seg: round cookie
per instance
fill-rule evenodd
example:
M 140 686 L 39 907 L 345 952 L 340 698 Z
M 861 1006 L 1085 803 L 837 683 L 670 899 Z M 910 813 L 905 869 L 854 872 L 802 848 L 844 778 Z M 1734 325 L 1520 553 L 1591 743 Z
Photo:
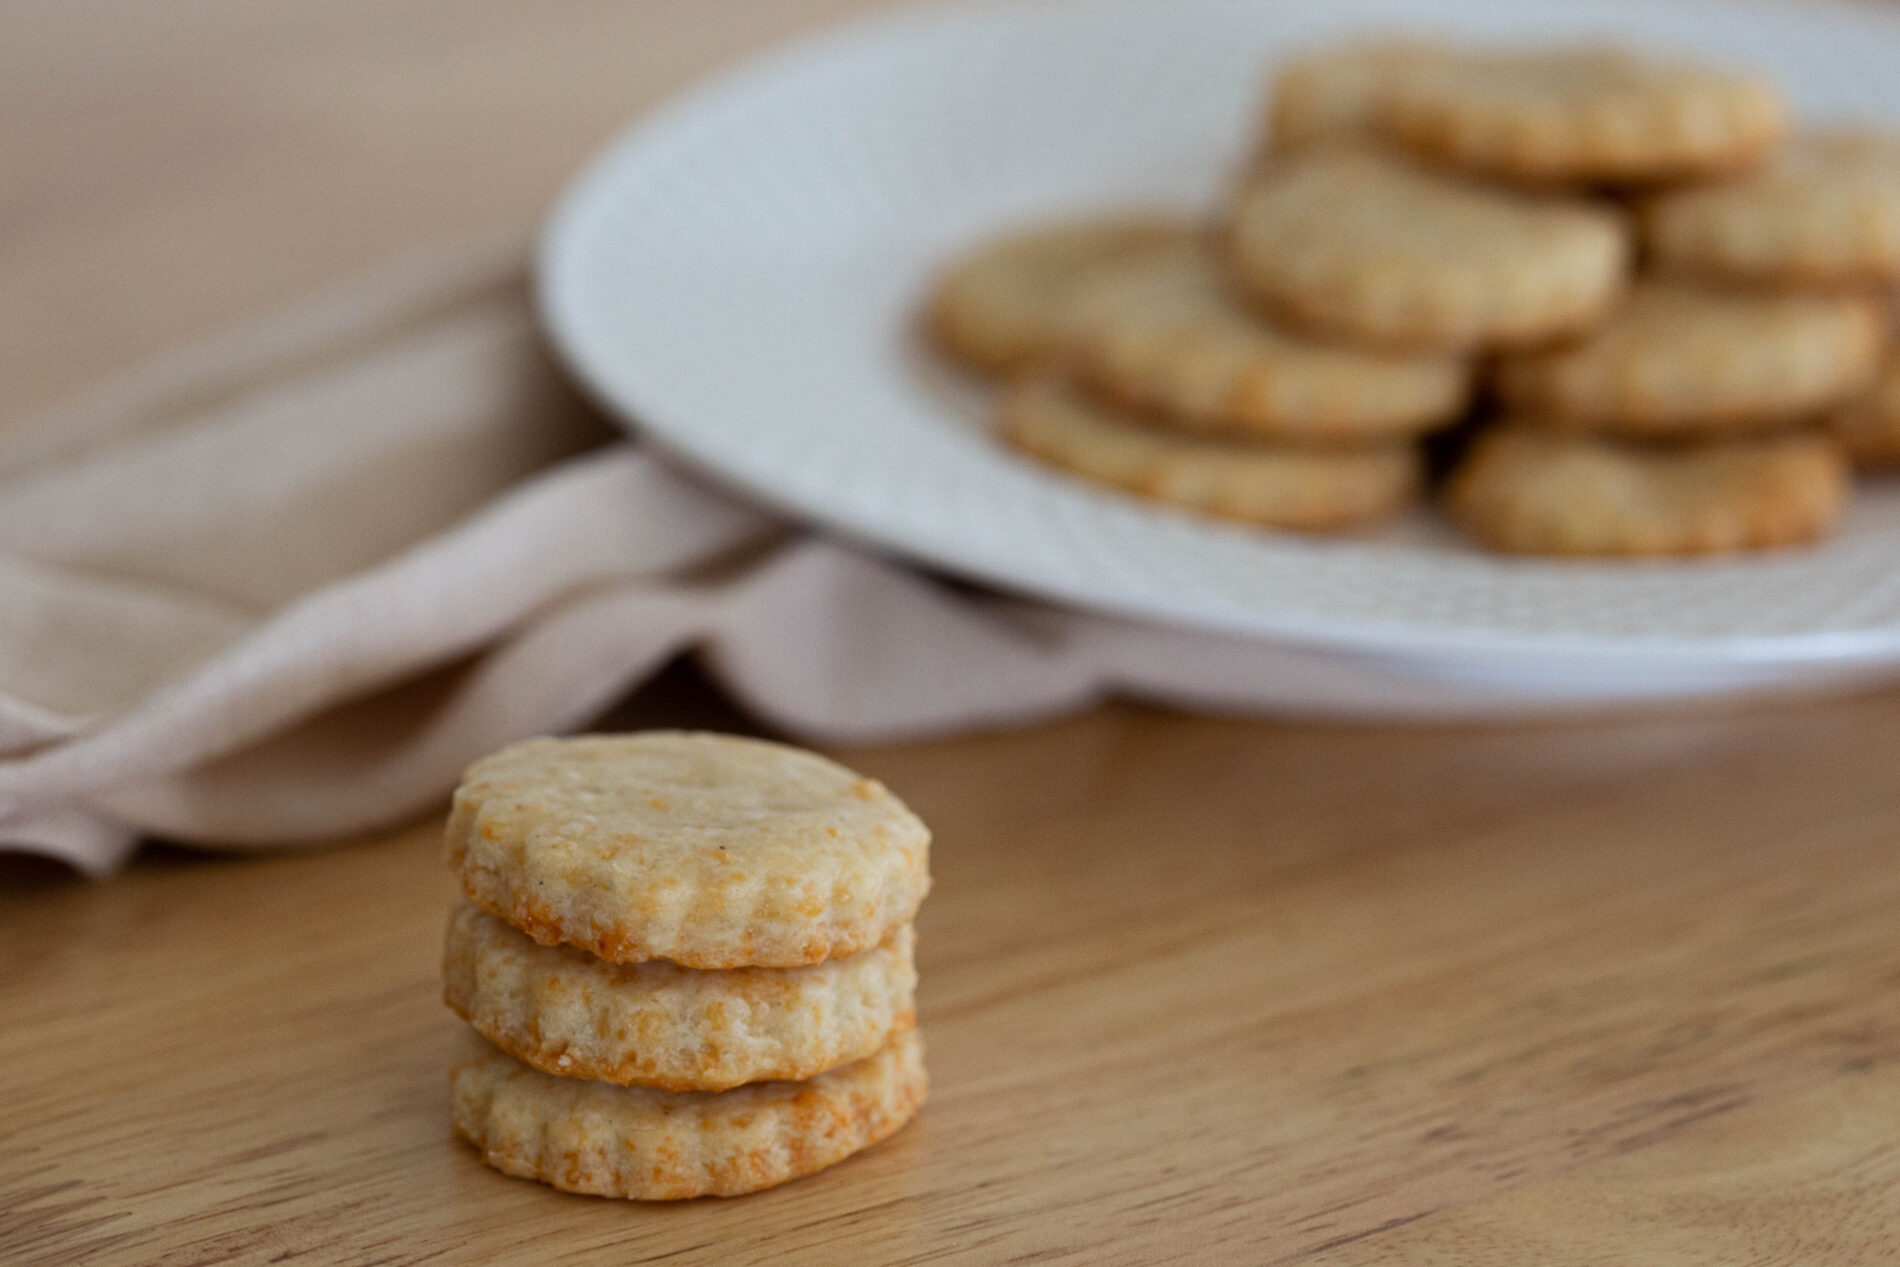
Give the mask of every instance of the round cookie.
M 1830 432 L 1843 447 L 1855 465 L 1866 468 L 1889 468 L 1900 466 L 1900 356 L 1891 355 L 1872 386 L 1861 396 L 1832 415 L 1828 423 Z
M 1012 371 L 1050 354 L 1060 330 L 1060 319 L 1076 285 L 1103 264 L 1192 240 L 1196 231 L 1184 222 L 1162 218 L 1123 215 L 1045 226 L 995 240 L 950 267 L 940 278 L 928 306 L 927 321 L 942 348 L 978 370 L 995 373 Z
M 1652 261 L 1661 270 L 1717 280 L 1799 287 L 1837 287 L 1900 281 L 1900 139 L 1870 132 L 1842 130 L 1798 137 L 1759 170 L 1728 182 L 1686 188 L 1657 195 L 1642 212 L 1643 232 Z
M 1717 292 L 1669 282 L 1644 281 L 1604 325 L 1576 346 L 1501 358 L 1496 385 L 1508 405 L 1558 425 L 1644 436 L 1703 434 L 1779 424 L 1836 406 L 1866 385 L 1875 371 L 1884 340 L 1885 318 L 1880 306 L 1866 299 Z
M 1474 172 L 1531 182 L 1626 183 L 1676 179 L 1742 170 L 1762 158 L 1778 143 L 1786 128 L 1786 107 L 1774 86 L 1756 77 L 1682 61 L 1645 57 L 1611 46 L 1472 53 L 1421 66 L 1392 83 L 1383 117 L 1388 134 L 1415 152 Z
M 612 964 L 564 946 L 546 946 L 465 901 L 451 911 L 444 953 L 444 1000 L 482 1035 L 520 1061 L 551 1074 L 679 1091 L 720 1090 L 755 1081 L 804 1079 L 872 1054 L 914 1023 L 913 931 L 907 924 L 870 951 L 796 968 L 689 969 L 664 961 Z
M 1096 392 L 1185 430 L 1225 430 L 1299 442 L 1359 441 L 1416 435 L 1459 416 L 1469 396 L 1470 367 L 1457 357 L 1385 354 L 1323 343 L 1273 327 L 1236 301 L 1215 261 L 1200 247 L 1183 245 L 1107 265 L 1079 289 L 1069 315 L 1064 358 Z
M 1791 545 L 1816 540 L 1832 530 L 1849 494 L 1848 472 L 1838 448 L 1821 436 L 1803 434 L 1722 440 L 1675 447 L 1652 446 L 1604 437 L 1556 433 L 1533 426 L 1511 425 L 1480 437 L 1448 483 L 1444 499 L 1453 518 L 1483 543 L 1507 552 L 1571 556 L 1648 556 L 1700 554 Z
M 1276 68 L 1271 81 L 1264 132 L 1271 148 L 1291 148 L 1323 142 L 1376 140 L 1395 83 L 1421 66 L 1442 61 L 1449 55 L 1443 46 L 1425 40 L 1396 37 L 1375 37 L 1348 41 L 1288 59 Z
M 648 1200 L 670 1200 L 751 1193 L 821 1170 L 890 1136 L 914 1116 L 928 1092 L 921 1039 L 909 1030 L 872 1055 L 804 1082 L 763 1082 L 719 1092 L 672 1092 L 552 1076 L 524 1065 L 471 1034 L 450 1071 L 450 1089 L 454 1127 L 496 1169 L 574 1193 Z
M 1233 271 L 1244 288 L 1269 309 L 1317 332 L 1380 347 L 1458 349 L 1536 344 L 1589 327 L 1609 308 L 1625 287 L 1631 246 L 1624 218 L 1612 208 L 1472 185 L 1421 170 L 1382 155 L 1356 150 L 1316 150 L 1296 154 L 1265 166 L 1235 201 L 1230 243 Z
M 693 968 L 790 967 L 869 950 L 910 922 L 928 887 L 928 828 L 882 785 L 812 753 L 780 744 L 721 735 L 658 731 L 632 735 L 528 740 L 471 765 L 455 794 L 446 833 L 448 859 L 470 901 L 546 943 L 564 942 L 615 963 L 665 959 Z
M 1018 385 L 1004 400 L 999 426 L 1000 437 L 1017 449 L 1077 476 L 1150 499 L 1210 515 L 1265 526 L 1311 530 L 1351 527 L 1382 519 L 1413 500 L 1422 480 L 1422 460 L 1414 444 L 1394 443 L 1350 449 L 1325 450 L 1198 438 L 1155 429 L 1080 396 L 1054 379 L 1033 379 Z

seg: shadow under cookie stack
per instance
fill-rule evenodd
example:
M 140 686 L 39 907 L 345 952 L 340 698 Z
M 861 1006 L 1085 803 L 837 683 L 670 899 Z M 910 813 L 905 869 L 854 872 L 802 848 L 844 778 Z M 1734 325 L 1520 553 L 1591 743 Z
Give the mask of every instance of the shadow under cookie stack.
M 1183 509 L 1269 527 L 1331 532 L 1365 527 L 1416 503 L 1430 487 L 1433 464 L 1448 469 L 1436 499 L 1470 538 L 1499 551 L 1562 555 L 1684 555 L 1800 544 L 1829 534 L 1850 497 L 1850 467 L 1900 464 L 1900 363 L 1889 353 L 1887 292 L 1900 278 L 1900 139 L 1854 129 L 1791 135 L 1781 93 L 1758 76 L 1596 45 L 1532 50 L 1461 49 L 1417 39 L 1368 39 L 1312 51 L 1276 68 L 1257 150 L 1210 223 L 1121 214 L 1048 225 L 989 243 L 953 265 L 938 282 L 927 316 L 939 346 L 970 367 L 1008 379 L 996 429 L 1008 445 L 1070 474 Z
M 914 1028 L 913 917 L 928 888 L 928 829 L 886 788 L 818 755 L 778 744 L 711 734 L 652 733 L 527 741 L 475 763 L 455 793 L 446 852 L 463 890 L 451 913 L 444 955 L 444 1000 L 472 1027 L 449 1075 L 455 1129 L 495 1168 L 576 1193 L 654 1200 L 751 1193 L 821 1169 L 885 1139 L 913 1117 L 928 1090 L 921 1041 Z

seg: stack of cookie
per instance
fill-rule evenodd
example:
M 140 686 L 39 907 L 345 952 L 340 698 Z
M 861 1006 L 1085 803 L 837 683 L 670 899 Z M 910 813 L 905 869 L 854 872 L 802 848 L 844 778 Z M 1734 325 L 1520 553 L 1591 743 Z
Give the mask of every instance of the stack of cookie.
M 913 1116 L 927 1091 L 920 1039 L 914 1031 L 913 916 L 928 887 L 928 829 L 888 790 L 818 755 L 781 745 L 718 735 L 657 732 L 628 736 L 530 740 L 475 763 L 455 795 L 446 848 L 463 894 L 451 913 L 444 958 L 445 1000 L 473 1029 L 450 1074 L 455 1127 L 493 1167 L 574 1192 L 643 1199 L 750 1193 L 826 1167 L 892 1134 Z
M 1406 504 L 1423 484 L 1419 437 L 1454 426 L 1469 442 L 1444 491 L 1449 513 L 1479 541 L 1508 551 L 1612 555 L 1693 553 L 1792 544 L 1826 534 L 1849 492 L 1843 444 L 1862 462 L 1900 460 L 1900 362 L 1884 371 L 1887 307 L 1867 291 L 1900 280 L 1900 143 L 1862 134 L 1823 134 L 1784 144 L 1787 110 L 1777 90 L 1753 76 L 1601 47 L 1498 52 L 1387 38 L 1321 50 L 1282 66 L 1273 80 L 1262 143 L 1215 227 L 1122 220 L 1049 227 L 982 249 L 945 274 L 930 305 L 938 341 L 967 364 L 1014 377 L 998 429 L 1014 447 L 1087 478 L 1191 509 L 1278 527 L 1329 529 L 1365 524 Z
M 1014 447 L 1085 478 L 1196 511 L 1265 526 L 1312 530 L 1351 529 L 1385 517 L 1416 499 L 1425 473 L 1417 438 L 1460 417 L 1471 392 L 1471 369 L 1458 357 L 1367 349 L 1325 340 L 1263 319 L 1230 287 L 1216 240 L 1185 222 L 1103 218 L 1010 237 L 977 253 L 946 274 L 933 302 L 932 324 L 941 344 L 972 366 L 1016 379 L 1001 410 L 1000 433 Z

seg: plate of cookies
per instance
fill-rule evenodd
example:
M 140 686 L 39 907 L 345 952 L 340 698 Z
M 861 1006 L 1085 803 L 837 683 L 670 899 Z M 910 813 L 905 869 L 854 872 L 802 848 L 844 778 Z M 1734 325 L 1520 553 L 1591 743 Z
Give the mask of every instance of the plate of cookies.
M 1900 19 L 1868 10 L 1612 0 L 1503 6 L 1469 0 L 1360 0 L 1301 8 L 1246 0 L 1043 2 L 913 10 L 841 28 L 734 71 L 635 125 L 569 191 L 542 240 L 540 300 L 555 341 L 586 385 L 641 433 L 722 482 L 844 534 L 1009 591 L 1368 661 L 1479 700 L 1609 701 L 1873 676 L 1900 669 L 1900 483 L 1900 369 L 1889 310 L 1900 270 Z

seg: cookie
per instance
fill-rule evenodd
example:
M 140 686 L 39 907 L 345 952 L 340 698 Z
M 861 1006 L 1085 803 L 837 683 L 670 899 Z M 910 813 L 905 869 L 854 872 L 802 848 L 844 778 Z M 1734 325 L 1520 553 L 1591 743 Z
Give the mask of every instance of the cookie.
M 1423 66 L 1444 60 L 1449 55 L 1443 46 L 1421 39 L 1374 37 L 1322 48 L 1286 60 L 1273 73 L 1263 132 L 1271 148 L 1291 148 L 1323 142 L 1376 140 L 1395 83 Z
M 1832 531 L 1848 496 L 1848 473 L 1839 448 L 1821 436 L 1803 434 L 1731 439 L 1668 447 L 1603 437 L 1557 433 L 1536 426 L 1510 425 L 1481 437 L 1449 480 L 1445 501 L 1452 516 L 1482 543 L 1508 552 L 1577 556 L 1641 556 L 1688 555 L 1792 545 L 1812 541 Z
M 1761 169 L 1731 181 L 1682 189 L 1657 196 L 1643 209 L 1642 222 L 1646 246 L 1656 268 L 1693 277 L 1789 287 L 1835 287 L 1900 282 L 1900 138 L 1844 129 L 1796 138 Z
M 1416 435 L 1458 417 L 1469 398 L 1470 367 L 1458 357 L 1385 354 L 1321 342 L 1271 326 L 1235 299 L 1215 260 L 1199 246 L 1184 245 L 1107 265 L 1077 292 L 1064 349 L 1076 373 L 1100 394 L 1182 429 L 1238 432 L 1301 442 L 1349 442 Z
M 562 946 L 546 946 L 464 901 L 451 911 L 444 953 L 444 1000 L 480 1033 L 520 1061 L 551 1074 L 679 1091 L 720 1090 L 755 1081 L 804 1079 L 869 1055 L 914 1023 L 913 931 L 906 925 L 870 951 L 796 968 L 690 969 L 664 961 L 615 965 Z
M 1473 172 L 1539 183 L 1647 183 L 1743 170 L 1769 153 L 1785 133 L 1787 109 L 1774 85 L 1758 77 L 1683 61 L 1642 56 L 1614 47 L 1589 47 L 1472 53 L 1423 65 L 1394 82 L 1384 103 L 1386 133 L 1410 150 Z
M 1621 214 L 1609 207 L 1471 185 L 1364 150 L 1318 150 L 1291 155 L 1262 168 L 1235 201 L 1230 237 L 1232 267 L 1240 284 L 1268 309 L 1321 334 L 1387 348 L 1467 349 L 1540 343 L 1590 326 L 1609 308 L 1625 287 L 1630 251 L 1628 228 Z
M 908 1031 L 865 1058 L 803 1082 L 762 1082 L 718 1092 L 673 1092 L 551 1076 L 517 1061 L 472 1034 L 450 1070 L 450 1091 L 455 1129 L 496 1169 L 574 1193 L 651 1200 L 736 1195 L 766 1189 L 832 1165 L 892 1135 L 914 1116 L 928 1092 L 921 1039 Z
M 1087 399 L 1054 379 L 1038 378 L 1021 383 L 1006 396 L 999 421 L 1000 436 L 1016 449 L 1077 476 L 1149 499 L 1209 515 L 1264 526 L 1311 530 L 1351 527 L 1382 519 L 1413 500 L 1420 483 L 1423 463 L 1415 445 L 1396 442 L 1349 449 L 1312 449 L 1191 437 L 1143 425 L 1139 420 Z
M 1886 317 L 1878 305 L 1866 299 L 1720 292 L 1670 282 L 1644 281 L 1602 327 L 1574 347 L 1503 357 L 1497 368 L 1497 389 L 1508 405 L 1560 425 L 1637 435 L 1687 435 L 1774 425 L 1815 414 L 1847 400 L 1870 381 L 1881 355 Z
M 691 968 L 792 967 L 872 949 L 910 922 L 928 887 L 928 829 L 886 788 L 816 754 L 774 743 L 721 735 L 658 731 L 630 735 L 528 740 L 472 764 L 455 794 L 446 834 L 448 859 L 470 901 L 546 943 L 565 943 L 616 963 L 666 959 Z
M 1855 465 L 1867 468 L 1888 468 L 1900 466 L 1900 357 L 1891 354 L 1871 387 L 1859 397 L 1833 414 L 1829 420 L 1829 431 L 1844 448 Z
M 1049 354 L 1060 329 L 1060 317 L 1077 284 L 1103 264 L 1192 240 L 1196 231 L 1184 222 L 1155 217 L 1113 216 L 1042 227 L 993 241 L 948 269 L 939 280 L 928 307 L 927 321 L 941 347 L 974 368 L 995 374 L 1017 369 Z

